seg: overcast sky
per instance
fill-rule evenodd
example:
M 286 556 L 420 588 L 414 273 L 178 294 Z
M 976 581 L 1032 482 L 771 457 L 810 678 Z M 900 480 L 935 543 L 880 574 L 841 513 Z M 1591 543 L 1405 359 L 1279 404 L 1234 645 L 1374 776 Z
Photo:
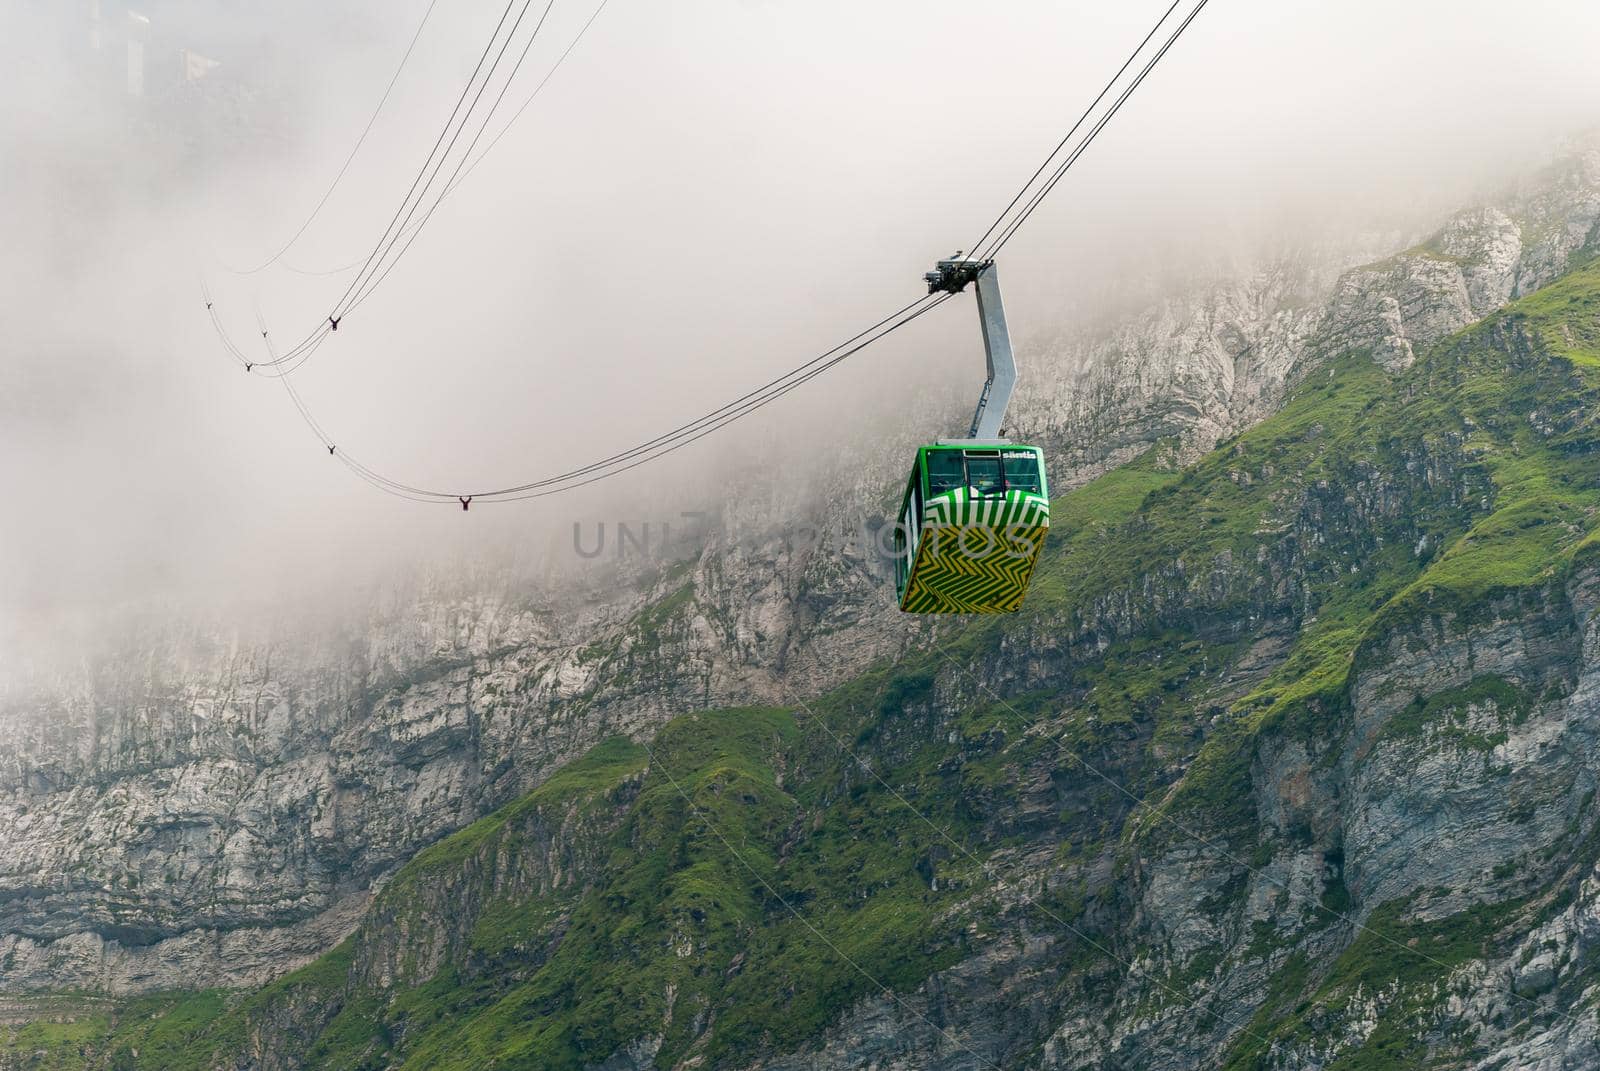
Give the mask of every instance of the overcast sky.
M 920 272 L 983 230 L 1166 4 L 901 0 L 611 0 L 587 37 L 493 154 L 440 210 L 404 262 L 295 380 L 333 436 L 366 460 L 409 481 L 453 485 L 532 479 L 652 436 L 825 349 L 918 294 Z M 426 1 L 151 2 L 145 100 L 89 78 L 87 3 L 10 2 L 0 50 L 0 225 L 0 484 L 0 620 L 25 630 L 53 611 L 233 591 L 286 594 L 354 581 L 396 558 L 451 562 L 507 538 L 537 545 L 581 511 L 627 509 L 608 496 L 461 512 L 385 498 L 327 459 L 272 381 L 246 376 L 220 348 L 199 301 L 202 276 L 240 344 L 254 346 L 256 308 L 283 339 L 319 322 L 345 277 L 226 271 L 268 258 L 304 220 L 351 148 L 421 17 Z M 1214 258 L 1359 232 L 1413 229 L 1549 158 L 1555 142 L 1600 120 L 1600 10 L 1567 2 L 1461 2 L 1216 0 L 1010 247 L 1003 268 L 1014 335 L 1046 334 L 1117 278 L 1173 277 Z M 389 104 L 332 200 L 282 263 L 319 271 L 368 253 L 427 152 L 503 5 L 497 0 L 439 3 Z M 980 378 L 971 309 L 952 305 L 732 432 L 620 481 L 613 493 L 706 485 L 720 452 L 781 433 L 805 453 L 834 460 L 829 421 L 896 420 L 898 390 L 919 379 Z M 558 0 L 511 103 L 518 104 L 594 10 L 594 0 Z M 179 43 L 222 63 L 210 84 L 184 94 L 171 87 Z M 110 32 L 123 25 L 120 5 L 103 0 Z

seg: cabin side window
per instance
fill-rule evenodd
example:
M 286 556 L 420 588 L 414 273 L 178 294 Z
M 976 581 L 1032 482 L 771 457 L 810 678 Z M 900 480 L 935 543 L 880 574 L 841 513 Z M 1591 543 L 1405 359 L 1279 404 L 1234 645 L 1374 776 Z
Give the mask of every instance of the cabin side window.
M 945 450 L 941 451 L 929 451 L 926 455 L 928 493 L 930 497 L 948 492 L 962 486 L 965 481 L 962 452 L 958 450 Z
M 907 499 L 905 509 L 900 519 L 899 530 L 896 535 L 897 568 L 900 584 L 904 585 L 914 564 L 920 537 L 922 518 L 922 501 L 920 487 L 914 485 Z
M 1040 494 L 1042 485 L 1038 456 L 1031 453 L 1020 453 L 1005 456 L 1004 467 L 1006 483 L 1010 489 Z

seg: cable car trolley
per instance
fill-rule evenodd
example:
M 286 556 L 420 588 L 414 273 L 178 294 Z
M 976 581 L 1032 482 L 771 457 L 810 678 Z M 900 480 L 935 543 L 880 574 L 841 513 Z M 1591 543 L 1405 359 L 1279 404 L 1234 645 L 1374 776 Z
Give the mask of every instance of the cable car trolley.
M 896 586 L 900 610 L 912 613 L 1007 613 L 1020 608 L 1049 525 L 1049 502 L 1042 450 L 1001 438 L 1004 417 L 1016 380 L 1016 370 L 993 261 L 955 255 L 924 276 L 931 292 L 960 292 L 974 282 L 989 371 L 967 438 L 940 440 L 917 449 L 896 527 Z

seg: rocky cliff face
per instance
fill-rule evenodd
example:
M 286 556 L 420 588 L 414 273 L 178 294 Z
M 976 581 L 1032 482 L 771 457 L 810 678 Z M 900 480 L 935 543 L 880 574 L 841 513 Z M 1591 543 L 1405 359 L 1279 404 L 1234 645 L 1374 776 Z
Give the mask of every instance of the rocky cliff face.
M 695 557 L 538 595 L 447 586 L 415 590 L 319 633 L 249 640 L 197 629 L 106 660 L 25 700 L 0 751 L 0 992 L 82 988 L 115 994 L 257 986 L 317 961 L 249 998 L 164 998 L 137 1021 L 98 1011 L 84 1066 L 149 1066 L 154 1045 L 203 1066 L 963 1067 L 1319 1067 L 1366 1052 L 1416 1064 L 1588 1066 L 1595 1058 L 1589 947 L 1595 924 L 1595 573 L 1587 539 L 1600 498 L 1592 468 L 1597 282 L 1585 264 L 1600 216 L 1600 154 L 1589 153 L 1496 208 L 1462 214 L 1426 245 L 1353 271 L 1283 265 L 1048 354 L 1020 408 L 1019 432 L 1054 449 L 1063 488 L 1138 457 L 1064 499 L 1029 606 L 1018 618 L 913 631 L 882 597 L 881 561 L 839 537 L 854 506 L 836 500 L 811 541 L 789 539 L 804 501 L 766 502 L 722 523 Z M 882 480 L 855 474 L 860 504 L 885 497 Z M 754 702 L 783 709 L 713 717 L 693 713 Z
M 518 796 L 610 734 L 640 732 L 674 714 L 774 694 L 773 670 L 787 661 L 824 682 L 842 679 L 904 643 L 895 629 L 868 643 L 845 640 L 852 613 L 873 612 L 868 575 L 828 558 L 833 544 L 777 540 L 758 548 L 739 545 L 700 560 L 601 580 L 601 588 L 534 603 L 512 595 L 425 589 L 323 633 L 252 642 L 220 631 L 170 637 L 125 658 L 111 658 L 9 716 L 18 729 L 0 745 L 0 826 L 7 830 L 0 868 L 0 990 L 88 987 L 123 993 L 191 985 L 258 985 L 336 943 L 359 919 L 373 882 L 433 841 Z

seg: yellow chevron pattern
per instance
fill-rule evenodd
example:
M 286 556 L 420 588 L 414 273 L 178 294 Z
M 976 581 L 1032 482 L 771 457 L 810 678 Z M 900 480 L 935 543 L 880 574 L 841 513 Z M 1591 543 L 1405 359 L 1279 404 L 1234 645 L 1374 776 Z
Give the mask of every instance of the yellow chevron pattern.
M 1011 613 L 1020 608 L 1048 528 L 1048 503 L 1042 510 L 1028 510 L 1033 524 L 1015 523 L 1008 526 L 927 524 L 923 529 L 900 608 L 911 613 Z

